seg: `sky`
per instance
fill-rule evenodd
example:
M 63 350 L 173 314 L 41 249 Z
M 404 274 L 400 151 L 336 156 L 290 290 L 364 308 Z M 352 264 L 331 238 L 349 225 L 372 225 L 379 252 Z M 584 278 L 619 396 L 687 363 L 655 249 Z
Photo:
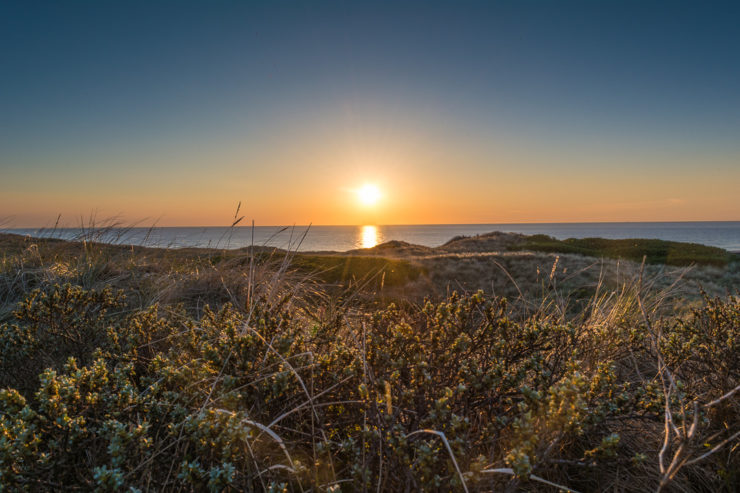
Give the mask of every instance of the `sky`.
M 240 214 L 259 225 L 308 224 L 421 224 L 627 221 L 740 220 L 740 7 L 730 2 L 591 1 L 299 2 L 273 1 L 87 1 L 16 1 L 0 2 L 0 225 L 15 227 L 51 226 L 61 214 L 61 224 L 74 226 L 91 217 L 165 226 L 229 225 L 240 202 Z M 355 192 L 366 184 L 376 185 L 382 195 L 375 205 L 363 204 Z

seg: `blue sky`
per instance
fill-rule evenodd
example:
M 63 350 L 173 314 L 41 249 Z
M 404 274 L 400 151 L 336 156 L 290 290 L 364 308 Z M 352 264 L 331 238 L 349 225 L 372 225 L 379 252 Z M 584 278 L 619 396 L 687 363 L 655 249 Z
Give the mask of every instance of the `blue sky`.
M 156 215 L 166 224 L 217 224 L 228 220 L 230 207 L 242 200 L 259 223 L 443 222 L 621 220 L 740 219 L 740 102 L 740 10 L 730 2 L 223 2 L 21 2 L 0 4 L 0 174 L 0 213 L 21 226 L 98 211 L 133 219 Z M 346 191 L 368 180 L 381 184 L 389 200 L 373 216 L 346 206 Z

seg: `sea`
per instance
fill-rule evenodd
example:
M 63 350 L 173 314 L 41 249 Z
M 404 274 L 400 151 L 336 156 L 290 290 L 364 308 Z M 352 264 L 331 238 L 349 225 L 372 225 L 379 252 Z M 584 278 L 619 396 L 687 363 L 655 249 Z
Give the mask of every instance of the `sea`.
M 170 227 L 88 228 L 4 229 L 0 231 L 36 237 L 97 241 L 117 244 L 172 248 L 197 247 L 235 249 L 251 246 L 270 246 L 296 251 L 336 251 L 340 252 L 369 247 L 392 240 L 433 247 L 439 246 L 457 236 L 473 236 L 495 231 L 530 234 L 545 234 L 559 239 L 597 237 L 612 239 L 637 238 L 670 240 L 715 246 L 734 252 L 740 252 L 740 221 L 721 222 L 641 222 L 573 223 L 480 224 L 321 226 Z

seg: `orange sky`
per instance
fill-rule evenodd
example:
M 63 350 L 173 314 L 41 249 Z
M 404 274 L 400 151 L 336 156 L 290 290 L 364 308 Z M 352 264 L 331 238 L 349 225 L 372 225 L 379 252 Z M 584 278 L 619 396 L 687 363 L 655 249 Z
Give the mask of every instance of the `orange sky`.
M 74 226 L 93 212 L 99 220 L 116 217 L 125 223 L 167 226 L 228 224 L 241 200 L 241 213 L 258 225 L 291 224 L 387 224 L 717 220 L 740 220 L 740 169 L 735 160 L 722 155 L 658 153 L 647 151 L 624 152 L 605 158 L 597 150 L 534 149 L 493 140 L 483 145 L 467 141 L 456 143 L 409 131 L 407 138 L 396 131 L 393 136 L 358 135 L 341 142 L 318 133 L 293 136 L 293 145 L 281 146 L 269 141 L 262 148 L 222 147 L 216 152 L 189 150 L 101 156 L 35 173 L 22 168 L 4 172 L 0 209 L 8 227 L 50 226 L 61 213 L 63 225 Z M 362 206 L 354 190 L 366 182 L 376 184 L 384 195 L 374 207 Z M 709 163 L 722 174 L 707 173 L 694 162 Z
M 676 5 L 668 9 L 621 2 L 420 2 L 319 2 L 311 8 L 262 2 L 200 3 L 105 2 L 33 5 L 22 2 L 0 3 L 0 31 L 7 49 L 0 51 L 0 227 L 52 226 L 60 213 L 63 226 L 78 226 L 82 218 L 119 219 L 122 223 L 166 226 L 229 225 L 239 201 L 246 219 L 260 225 L 397 224 L 636 221 L 740 220 L 740 32 L 731 6 Z M 384 195 L 376 207 L 362 207 L 352 190 L 374 182 Z

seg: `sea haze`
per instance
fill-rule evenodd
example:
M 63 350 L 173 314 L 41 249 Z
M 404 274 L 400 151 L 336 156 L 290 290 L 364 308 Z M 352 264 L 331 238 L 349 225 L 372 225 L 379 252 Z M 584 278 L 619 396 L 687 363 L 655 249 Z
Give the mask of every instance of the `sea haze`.
M 79 239 L 84 238 L 112 243 L 162 247 L 205 247 L 235 249 L 252 245 L 269 246 L 302 251 L 344 251 L 366 247 L 392 240 L 398 240 L 431 247 L 439 246 L 457 235 L 471 236 L 496 231 L 530 234 L 546 234 L 559 239 L 597 237 L 613 239 L 628 238 L 646 238 L 697 243 L 719 247 L 732 251 L 740 251 L 740 221 L 726 222 L 558 223 L 523 224 L 474 224 L 362 226 L 268 226 L 242 227 L 195 227 L 117 228 L 102 230 L 84 230 L 80 228 L 36 229 L 5 229 L 4 232 L 41 237 L 51 237 L 67 239 Z

